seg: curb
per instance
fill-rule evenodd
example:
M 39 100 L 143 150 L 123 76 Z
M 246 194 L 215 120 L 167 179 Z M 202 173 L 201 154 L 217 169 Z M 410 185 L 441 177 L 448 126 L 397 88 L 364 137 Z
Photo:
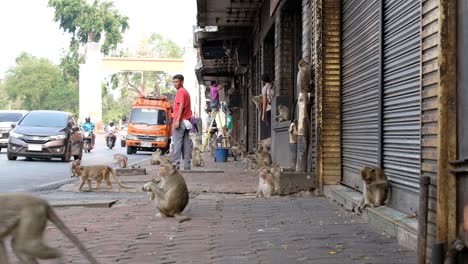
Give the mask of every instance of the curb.
M 19 190 L 19 191 L 30 192 L 34 192 L 47 191 L 57 189 L 66 184 L 72 183 L 78 180 L 79 178 L 80 177 L 76 177 L 68 179 L 67 179 L 54 182 L 46 184 L 40 185 L 40 186 L 28 189 Z M 138 164 L 146 162 L 152 158 L 147 158 L 130 164 L 128 164 L 129 168 L 131 166 L 139 165 Z

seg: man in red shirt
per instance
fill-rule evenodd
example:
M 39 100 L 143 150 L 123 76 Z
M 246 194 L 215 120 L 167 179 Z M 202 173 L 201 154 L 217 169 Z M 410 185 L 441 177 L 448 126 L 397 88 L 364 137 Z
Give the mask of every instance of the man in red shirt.
M 192 115 L 190 96 L 187 90 L 183 86 L 184 78 L 182 74 L 178 74 L 173 77 L 173 84 L 177 91 L 174 101 L 173 114 L 173 123 L 172 142 L 174 145 L 173 162 L 179 170 L 181 156 L 184 161 L 184 170 L 190 170 L 192 146 L 192 142 L 189 135 L 191 124 L 190 120 Z

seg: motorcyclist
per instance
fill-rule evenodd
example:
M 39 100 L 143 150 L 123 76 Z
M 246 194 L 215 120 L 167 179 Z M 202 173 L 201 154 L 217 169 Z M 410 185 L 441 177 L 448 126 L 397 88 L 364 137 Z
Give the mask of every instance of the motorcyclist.
M 115 125 L 114 127 L 114 122 L 111 120 L 106 128 L 106 132 L 107 132 L 105 135 L 105 142 L 107 142 L 108 135 L 109 133 L 113 133 L 114 135 L 114 137 L 117 131 L 117 127 Z
M 87 131 L 91 132 L 92 137 L 91 144 L 93 148 L 94 146 L 95 140 L 95 136 L 94 132 L 95 128 L 94 123 L 90 121 L 90 117 L 86 117 L 85 120 L 85 121 L 82 125 L 82 129 L 85 131 Z

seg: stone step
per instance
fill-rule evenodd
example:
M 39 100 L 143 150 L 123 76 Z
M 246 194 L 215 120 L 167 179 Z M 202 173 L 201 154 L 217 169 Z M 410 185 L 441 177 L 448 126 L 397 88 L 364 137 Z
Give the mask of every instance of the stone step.
M 387 206 L 381 206 L 374 208 L 366 208 L 363 212 L 363 216 L 368 222 L 370 224 L 379 230 L 391 236 L 396 237 L 400 244 L 410 249 L 416 250 L 417 246 L 417 236 L 418 222 L 417 218 L 412 215 L 408 215 Z M 327 198 L 341 205 L 345 208 L 352 211 L 357 207 L 362 198 L 362 194 L 348 187 L 340 185 L 329 185 L 324 187 L 324 193 Z

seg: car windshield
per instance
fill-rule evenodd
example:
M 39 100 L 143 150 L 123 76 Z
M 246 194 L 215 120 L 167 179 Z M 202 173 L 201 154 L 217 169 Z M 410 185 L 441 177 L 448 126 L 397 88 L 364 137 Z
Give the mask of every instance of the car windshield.
M 162 125 L 166 124 L 166 112 L 162 110 L 155 109 L 139 108 L 134 108 L 131 112 L 130 119 L 130 123 L 140 124 L 155 125 Z
M 63 113 L 55 112 L 31 112 L 21 121 L 20 125 L 23 126 L 32 126 L 53 127 L 66 127 L 67 123 L 67 115 Z
M 0 113 L 0 122 L 17 122 L 21 119 L 22 115 L 21 113 Z

